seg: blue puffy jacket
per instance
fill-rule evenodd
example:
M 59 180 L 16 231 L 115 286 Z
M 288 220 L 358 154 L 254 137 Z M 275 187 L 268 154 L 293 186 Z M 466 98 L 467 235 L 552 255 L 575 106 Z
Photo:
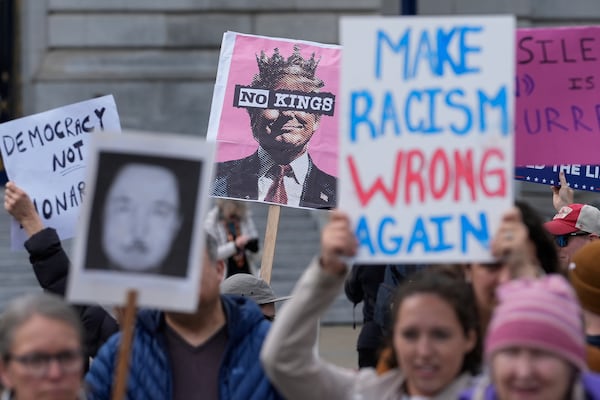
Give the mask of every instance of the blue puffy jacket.
M 224 400 L 264 400 L 281 398 L 267 379 L 259 360 L 261 347 L 270 325 L 256 304 L 246 298 L 235 296 L 225 295 L 221 297 L 227 321 L 228 343 L 219 373 L 219 399 Z M 128 400 L 141 399 L 169 400 L 172 396 L 172 379 L 164 332 L 165 317 L 161 311 L 143 310 L 138 315 L 133 344 L 127 390 Z M 119 333 L 111 337 L 107 343 L 100 349 L 85 379 L 89 390 L 89 400 L 111 399 L 113 377 L 121 334 Z

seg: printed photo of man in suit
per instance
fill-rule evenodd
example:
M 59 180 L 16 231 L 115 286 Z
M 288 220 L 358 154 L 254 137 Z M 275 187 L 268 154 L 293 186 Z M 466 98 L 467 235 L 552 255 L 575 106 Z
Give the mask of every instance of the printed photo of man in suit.
M 319 127 L 325 109 L 333 106 L 333 95 L 327 98 L 318 90 L 324 86 L 324 82 L 314 74 L 321 59 L 315 59 L 314 52 L 307 60 L 301 55 L 299 46 L 295 46 L 293 53 L 286 59 L 275 48 L 270 58 L 262 51 L 257 60 L 259 71 L 248 88 L 263 90 L 270 93 L 279 107 L 270 108 L 260 107 L 247 107 L 252 135 L 259 145 L 257 151 L 245 158 L 217 163 L 213 191 L 213 196 L 255 200 L 298 207 L 317 208 L 333 208 L 336 204 L 336 178 L 319 169 L 308 153 L 310 140 Z

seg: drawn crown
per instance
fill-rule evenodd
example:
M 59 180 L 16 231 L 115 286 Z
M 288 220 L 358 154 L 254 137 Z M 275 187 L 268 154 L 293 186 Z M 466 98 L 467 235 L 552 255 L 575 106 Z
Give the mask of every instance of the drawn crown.
M 272 56 L 268 57 L 262 50 L 260 56 L 256 56 L 259 69 L 260 80 L 269 82 L 282 75 L 287 74 L 300 75 L 312 79 L 314 78 L 316 69 L 319 63 L 321 58 L 315 60 L 315 53 L 313 52 L 310 58 L 306 59 L 301 56 L 299 46 L 295 44 L 293 53 L 286 59 L 279 53 L 279 49 L 275 48 Z

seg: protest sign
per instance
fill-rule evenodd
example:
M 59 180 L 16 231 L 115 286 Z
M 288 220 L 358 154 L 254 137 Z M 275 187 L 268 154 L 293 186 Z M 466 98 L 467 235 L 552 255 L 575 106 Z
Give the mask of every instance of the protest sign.
M 341 20 L 341 35 L 344 52 L 342 68 L 340 177 L 339 196 L 341 209 L 351 214 L 359 244 L 357 262 L 383 263 L 394 262 L 442 262 L 490 260 L 489 243 L 503 212 L 512 205 L 513 137 L 514 18 L 508 17 L 476 17 L 406 18 L 348 17 Z
M 516 116 L 516 165 L 599 164 L 600 162 L 596 149 L 600 147 L 600 93 L 598 89 L 600 82 L 600 27 L 562 27 L 556 28 L 518 29 L 517 34 Z
M 336 100 L 339 84 L 340 47 L 304 41 L 257 36 L 226 32 L 223 38 L 207 136 L 209 140 L 216 140 L 218 145 L 216 171 L 212 194 L 217 197 L 225 197 L 305 208 L 330 208 L 336 206 L 337 151 L 338 114 Z
M 56 228 L 61 239 L 67 239 L 74 236 L 76 222 L 84 195 L 85 183 L 84 179 L 88 141 L 99 132 L 121 132 L 121 127 L 115 102 L 112 94 L 81 102 L 0 124 L 1 151 L 8 178 L 28 193 L 45 226 Z M 11 227 L 11 246 L 13 250 L 23 249 L 23 243 L 27 238 L 24 230 L 14 220 Z
M 211 168 L 214 157 L 214 144 L 198 139 L 169 134 L 128 133 L 121 135 L 104 134 L 94 137 L 90 147 L 86 179 L 88 200 L 84 203 L 75 240 L 73 264 L 68 280 L 68 299 L 76 303 L 95 303 L 122 305 L 128 292 L 137 291 L 138 306 L 190 312 L 196 309 L 204 244 L 203 224 L 211 179 Z
M 571 165 L 532 165 L 515 168 L 515 179 L 528 182 L 553 186 L 560 186 L 559 176 L 559 172 L 563 171 L 569 186 L 574 189 L 596 192 L 600 190 L 600 165 L 585 165 L 573 164 Z
M 7 183 L 8 179 L 1 157 L 0 160 L 0 185 L 3 185 Z

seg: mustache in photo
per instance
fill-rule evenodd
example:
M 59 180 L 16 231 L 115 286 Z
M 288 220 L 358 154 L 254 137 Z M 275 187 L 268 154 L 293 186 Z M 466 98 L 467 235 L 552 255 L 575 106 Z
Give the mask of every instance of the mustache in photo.
M 127 253 L 135 253 L 133 252 L 140 253 L 146 253 L 149 251 L 148 247 L 145 242 L 144 242 L 140 240 L 135 240 L 130 244 L 129 244 L 124 248 Z

